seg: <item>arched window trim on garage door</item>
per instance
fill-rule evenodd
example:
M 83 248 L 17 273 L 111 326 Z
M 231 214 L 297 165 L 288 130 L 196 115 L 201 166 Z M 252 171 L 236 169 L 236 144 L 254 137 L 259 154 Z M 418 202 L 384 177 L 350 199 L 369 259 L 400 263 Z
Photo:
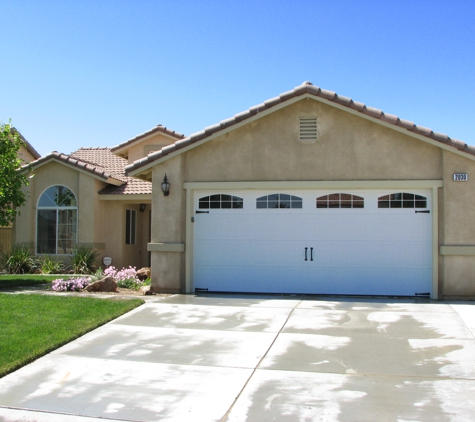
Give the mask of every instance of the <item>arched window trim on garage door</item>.
M 364 208 L 364 198 L 359 196 L 345 193 L 334 193 L 322 196 L 321 196 L 316 199 L 316 208 Z
M 243 198 L 226 194 L 213 194 L 199 199 L 199 209 L 243 209 Z
M 427 198 L 424 196 L 411 193 L 399 192 L 401 193 L 395 193 L 382 196 L 378 198 L 378 208 L 427 208 Z
M 257 198 L 256 203 L 256 208 L 259 209 L 291 209 L 289 208 L 302 209 L 302 198 L 297 196 L 281 193 L 277 193 L 264 196 Z

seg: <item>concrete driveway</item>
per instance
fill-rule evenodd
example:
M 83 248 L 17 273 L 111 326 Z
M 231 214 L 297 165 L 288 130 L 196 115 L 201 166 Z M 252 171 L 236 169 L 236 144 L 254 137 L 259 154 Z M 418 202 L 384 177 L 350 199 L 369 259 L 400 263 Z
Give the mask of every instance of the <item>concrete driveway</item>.
M 475 304 L 393 300 L 311 299 L 263 297 L 202 297 L 177 295 L 164 299 L 153 298 L 141 307 L 92 332 L 0 380 L 0 421 L 85 422 L 95 418 L 130 421 L 472 421 L 475 417 Z

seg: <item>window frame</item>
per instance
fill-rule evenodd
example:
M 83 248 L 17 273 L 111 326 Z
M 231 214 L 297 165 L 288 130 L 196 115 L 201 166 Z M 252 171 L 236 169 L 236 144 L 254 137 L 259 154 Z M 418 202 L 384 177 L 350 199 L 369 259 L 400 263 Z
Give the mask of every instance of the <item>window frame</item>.
M 126 209 L 126 213 L 125 236 L 125 244 L 130 246 L 136 245 L 137 233 L 137 213 L 135 209 Z
M 350 193 L 342 192 L 333 192 L 328 194 L 317 197 L 315 201 L 315 205 L 317 210 L 326 209 L 365 209 L 365 198 L 361 196 Z M 354 206 L 356 205 L 362 205 L 360 206 Z M 345 206 L 341 205 L 345 204 Z
M 405 192 L 400 192 L 390 193 L 383 195 L 379 196 L 377 200 L 378 209 L 428 209 L 428 198 L 425 196 L 417 194 L 410 192 Z M 395 206 L 391 206 L 394 202 Z M 409 198 L 410 195 L 413 198 Z M 399 198 L 396 196 L 400 196 Z M 388 206 L 382 205 L 384 204 Z
M 279 192 L 261 196 L 256 198 L 256 209 L 303 209 L 303 198 L 295 195 L 284 193 Z M 281 206 L 287 203 L 290 205 L 288 206 Z M 274 204 L 276 206 L 268 206 Z M 265 204 L 267 206 L 262 206 Z
M 215 193 L 198 198 L 198 210 L 224 209 L 228 210 L 237 209 L 244 209 L 244 199 L 241 197 L 226 193 Z M 229 204 L 229 206 L 223 206 L 223 204 Z
M 36 243 L 35 248 L 37 255 L 48 255 L 71 256 L 78 243 L 78 225 L 79 221 L 78 214 L 78 204 L 77 197 L 71 189 L 64 185 L 57 184 L 48 186 L 38 197 L 36 211 L 36 234 L 35 239 Z M 54 252 L 40 250 L 40 235 L 44 231 L 39 229 L 40 215 L 46 211 L 54 212 Z M 72 196 L 73 201 L 76 205 L 40 205 L 43 199 L 47 200 L 46 193 L 52 188 L 65 188 Z M 67 236 L 65 242 L 70 243 L 70 246 L 66 248 L 70 252 L 59 253 L 62 236 L 60 232 L 61 226 L 64 226 L 69 236 Z M 61 215 L 66 211 L 67 220 L 72 220 L 71 224 L 67 223 L 61 223 Z M 46 226 L 46 234 L 48 235 L 48 229 Z M 46 243 L 50 239 L 46 236 Z

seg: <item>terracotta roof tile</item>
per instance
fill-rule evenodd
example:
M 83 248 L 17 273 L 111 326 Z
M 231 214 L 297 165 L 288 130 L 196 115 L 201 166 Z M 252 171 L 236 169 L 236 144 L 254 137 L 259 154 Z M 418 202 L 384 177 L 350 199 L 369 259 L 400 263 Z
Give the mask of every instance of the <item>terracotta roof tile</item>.
M 382 113 L 381 117 L 381 121 L 382 120 L 386 122 L 394 125 L 397 123 L 398 117 L 394 115 L 386 113 Z
M 412 130 L 414 126 L 415 126 L 413 122 L 406 120 L 398 118 L 397 125 L 402 127 L 408 130 Z
M 120 195 L 143 194 L 152 194 L 152 183 L 138 179 L 129 177 L 127 183 L 120 186 L 109 185 L 100 191 L 99 192 L 100 195 Z
M 357 101 L 351 100 L 349 107 L 358 111 L 363 111 L 365 106 L 363 103 Z
M 365 106 L 363 112 L 366 114 L 376 118 L 380 118 L 382 114 L 382 111 L 378 109 L 371 107 Z
M 415 125 L 413 129 L 413 131 L 421 135 L 425 136 L 430 137 L 432 131 L 431 130 L 431 129 L 421 126 Z
M 337 95 L 334 91 L 323 90 L 313 85 L 309 82 L 304 82 L 303 84 L 290 91 L 285 92 L 279 95 L 238 114 L 204 130 L 194 134 L 147 156 L 131 164 L 126 167 L 126 172 L 134 172 L 158 159 L 162 158 L 175 151 L 179 150 L 208 137 L 215 133 L 231 127 L 237 123 L 244 121 L 260 112 L 268 110 L 290 99 L 305 95 L 310 95 L 322 98 L 357 111 L 368 116 L 405 129 L 410 132 L 415 133 L 445 144 L 450 145 L 459 150 L 475 156 L 475 147 L 469 146 L 463 142 L 454 140 L 446 135 L 434 132 L 431 129 L 420 126 L 416 126 L 413 122 L 407 120 L 401 119 L 394 115 L 385 113 L 381 110 L 367 106 L 360 102 L 355 101 L 350 98 Z

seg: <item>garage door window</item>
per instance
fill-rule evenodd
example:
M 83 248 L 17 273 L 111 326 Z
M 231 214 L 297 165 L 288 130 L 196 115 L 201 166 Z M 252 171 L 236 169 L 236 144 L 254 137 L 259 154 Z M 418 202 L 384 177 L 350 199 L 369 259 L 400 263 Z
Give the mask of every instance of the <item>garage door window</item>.
M 214 195 L 207 196 L 199 199 L 199 209 L 243 209 L 243 198 L 226 194 L 216 194 Z
M 410 193 L 395 193 L 382 196 L 378 198 L 378 208 L 427 208 L 427 198 L 423 196 Z
M 278 193 L 257 198 L 256 203 L 256 208 L 260 209 L 283 208 L 281 209 L 289 208 L 302 208 L 302 199 L 303 198 L 287 194 Z
M 316 200 L 316 208 L 364 208 L 364 198 L 359 196 L 345 193 L 335 193 L 319 197 Z

